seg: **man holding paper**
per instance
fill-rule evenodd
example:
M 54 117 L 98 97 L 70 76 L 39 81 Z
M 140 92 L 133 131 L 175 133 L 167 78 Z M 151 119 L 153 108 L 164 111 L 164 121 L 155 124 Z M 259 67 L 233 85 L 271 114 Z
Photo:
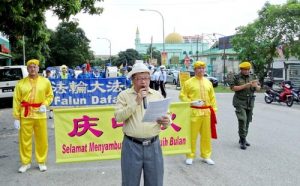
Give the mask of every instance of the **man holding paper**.
M 206 64 L 201 61 L 197 61 L 194 65 L 195 76 L 191 78 L 184 83 L 179 96 L 180 100 L 187 102 L 191 102 L 191 148 L 192 152 L 189 154 L 187 154 L 186 164 L 191 165 L 196 155 L 196 143 L 199 132 L 200 134 L 200 144 L 201 154 L 200 154 L 202 161 L 210 165 L 215 165 L 214 161 L 210 158 L 212 151 L 211 138 L 217 138 L 215 125 L 216 123 L 216 119 L 215 112 L 217 109 L 215 94 L 212 84 L 208 79 L 204 77 Z
M 140 181 L 142 170 L 144 177 L 144 185 L 152 185 L 163 186 L 163 176 L 164 172 L 162 151 L 160 145 L 159 134 L 162 127 L 166 128 L 172 123 L 169 115 L 163 115 L 153 122 L 142 122 L 146 107 L 148 101 L 153 101 L 162 100 L 163 96 L 159 92 L 149 88 L 150 80 L 150 71 L 146 65 L 144 65 L 142 61 L 136 61 L 136 62 L 132 70 L 128 74 L 128 78 L 131 78 L 133 84 L 132 88 L 122 91 L 118 96 L 116 106 L 115 117 L 118 122 L 123 122 L 124 124 L 123 128 L 124 136 L 122 145 L 121 160 L 122 182 L 122 186 L 140 185 Z

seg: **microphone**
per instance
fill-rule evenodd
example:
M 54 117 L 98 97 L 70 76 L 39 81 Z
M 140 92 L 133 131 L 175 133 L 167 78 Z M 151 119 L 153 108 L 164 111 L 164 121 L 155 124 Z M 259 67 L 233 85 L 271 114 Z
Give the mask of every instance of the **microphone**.
M 143 97 L 143 103 L 144 109 L 147 109 L 147 98 L 145 97 Z

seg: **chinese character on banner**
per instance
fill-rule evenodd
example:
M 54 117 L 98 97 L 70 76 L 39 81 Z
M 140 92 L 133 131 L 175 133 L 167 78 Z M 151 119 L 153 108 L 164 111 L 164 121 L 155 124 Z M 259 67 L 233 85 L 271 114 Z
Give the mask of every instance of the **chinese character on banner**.
M 161 52 L 161 65 L 167 65 L 167 52 Z
M 81 136 L 85 134 L 88 130 L 94 134 L 97 137 L 101 136 L 103 133 L 103 132 L 94 128 L 91 127 L 96 126 L 98 125 L 95 123 L 90 123 L 90 121 L 97 121 L 100 119 L 98 118 L 92 118 L 88 116 L 84 115 L 83 116 L 82 118 L 74 119 L 73 120 L 73 130 L 69 133 L 67 134 L 71 137 L 77 136 Z M 81 129 L 81 131 L 78 130 Z

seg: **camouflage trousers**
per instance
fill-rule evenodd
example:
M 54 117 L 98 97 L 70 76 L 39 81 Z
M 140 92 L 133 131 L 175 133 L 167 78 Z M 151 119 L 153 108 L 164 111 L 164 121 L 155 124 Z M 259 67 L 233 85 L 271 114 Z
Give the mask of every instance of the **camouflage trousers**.
M 253 110 L 253 108 L 247 109 L 240 107 L 234 107 L 236 108 L 235 112 L 238 120 L 239 129 L 238 131 L 240 138 L 241 138 L 245 139 L 248 133 L 249 125 L 249 124 L 252 120 Z

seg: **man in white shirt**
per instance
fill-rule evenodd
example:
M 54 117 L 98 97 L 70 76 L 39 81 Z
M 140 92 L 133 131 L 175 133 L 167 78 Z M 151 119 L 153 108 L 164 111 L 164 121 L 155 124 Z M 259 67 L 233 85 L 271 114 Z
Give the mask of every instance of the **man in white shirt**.
M 159 83 L 159 86 L 161 90 L 161 92 L 164 98 L 166 98 L 166 96 L 165 85 L 167 77 L 166 68 L 163 64 L 162 66 L 161 64 L 159 73 L 158 78 L 159 79 L 157 79 Z

